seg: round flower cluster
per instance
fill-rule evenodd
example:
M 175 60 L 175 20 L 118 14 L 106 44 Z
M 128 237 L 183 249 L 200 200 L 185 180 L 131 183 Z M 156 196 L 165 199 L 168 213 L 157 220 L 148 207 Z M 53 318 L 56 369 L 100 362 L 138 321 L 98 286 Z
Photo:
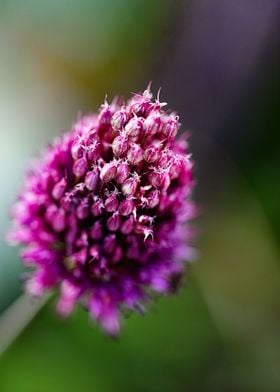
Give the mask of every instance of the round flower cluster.
M 26 280 L 26 289 L 31 295 L 40 296 L 47 290 L 58 287 L 60 292 L 57 308 L 60 314 L 66 315 L 71 313 L 77 301 L 81 301 L 96 321 L 110 334 L 117 334 L 120 327 L 120 311 L 126 309 L 142 311 L 144 303 L 155 293 L 169 294 L 175 291 L 181 280 L 185 263 L 190 257 L 191 249 L 188 243 L 190 228 L 186 223 L 192 218 L 195 210 L 190 198 L 193 187 L 192 169 L 193 165 L 185 138 L 175 139 L 179 126 L 178 115 L 165 112 L 159 98 L 153 102 L 149 87 L 143 94 L 134 94 L 127 103 L 116 98 L 110 105 L 105 101 L 97 114 L 92 114 L 79 119 L 70 132 L 61 137 L 48 147 L 40 160 L 34 163 L 28 173 L 24 188 L 12 211 L 14 226 L 9 237 L 13 243 L 27 245 L 21 254 L 23 262 L 30 267 L 30 273 Z

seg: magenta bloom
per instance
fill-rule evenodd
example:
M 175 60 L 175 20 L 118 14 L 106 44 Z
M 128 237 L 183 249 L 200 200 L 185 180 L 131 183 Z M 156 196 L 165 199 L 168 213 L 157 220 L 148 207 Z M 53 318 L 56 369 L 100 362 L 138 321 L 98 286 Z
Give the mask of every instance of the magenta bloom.
M 153 293 L 169 294 L 176 290 L 191 252 L 188 242 L 190 230 L 188 222 L 193 216 L 195 208 L 190 200 L 193 187 L 192 170 L 193 166 L 185 139 L 176 141 L 175 137 L 179 127 L 178 118 L 174 113 L 168 114 L 162 110 L 164 105 L 157 100 L 153 102 L 149 88 L 142 94 L 136 94 L 126 103 L 116 99 L 110 105 L 106 102 L 102 105 L 98 114 L 91 114 L 80 119 L 70 132 L 56 140 L 45 152 L 28 173 L 24 188 L 13 210 L 14 227 L 9 237 L 13 243 L 26 245 L 21 254 L 24 263 L 32 268 L 26 282 L 26 289 L 31 295 L 40 296 L 48 290 L 59 287 L 60 295 L 57 306 L 59 313 L 65 315 L 70 314 L 78 301 L 82 302 L 96 321 L 110 334 L 117 334 L 120 327 L 120 309 L 140 310 Z

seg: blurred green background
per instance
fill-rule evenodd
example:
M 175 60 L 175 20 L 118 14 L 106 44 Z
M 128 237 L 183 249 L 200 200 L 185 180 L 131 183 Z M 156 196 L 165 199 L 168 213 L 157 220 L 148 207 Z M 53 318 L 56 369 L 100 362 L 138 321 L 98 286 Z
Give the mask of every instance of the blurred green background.
M 280 391 L 280 313 L 279 304 L 280 282 L 279 246 L 280 234 L 279 37 L 279 20 L 280 2 L 276 0 L 79 0 L 24 0 L 0 0 L 0 117 L 1 121 L 0 168 L 1 187 L 0 198 L 0 347 L 5 345 L 10 330 L 20 331 L 32 304 L 25 300 L 16 305 L 22 293 L 19 276 L 22 272 L 16 249 L 8 248 L 4 239 L 9 223 L 9 209 L 20 187 L 23 175 L 31 156 L 38 155 L 40 149 L 56 135 L 69 128 L 79 113 L 97 109 L 107 93 L 109 98 L 143 90 L 151 79 L 155 93 L 160 86 L 162 99 L 179 112 L 184 128 L 191 130 L 198 184 L 195 197 L 203 212 L 197 221 L 199 262 L 193 264 L 186 284 L 177 297 L 160 299 L 144 317 L 132 316 L 125 323 L 121 337 L 116 341 L 108 340 L 90 321 L 81 308 L 67 321 L 60 320 L 55 314 L 52 300 L 40 311 L 0 357 L 0 392 L 154 391 Z

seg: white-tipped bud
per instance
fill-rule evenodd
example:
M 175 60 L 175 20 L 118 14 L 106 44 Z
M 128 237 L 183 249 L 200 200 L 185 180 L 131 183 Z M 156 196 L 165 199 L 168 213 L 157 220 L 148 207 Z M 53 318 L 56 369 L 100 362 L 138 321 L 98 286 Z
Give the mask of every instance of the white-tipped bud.
M 144 126 L 145 134 L 150 135 L 154 135 L 160 131 L 162 126 L 162 122 L 160 114 L 151 114 L 146 118 L 144 122 Z
M 109 212 L 115 212 L 118 208 L 119 202 L 118 204 L 118 199 L 116 193 L 114 193 L 108 197 L 107 198 L 105 201 L 105 209 Z
M 135 176 L 128 178 L 122 185 L 122 193 L 126 196 L 131 196 L 135 194 L 137 187 L 139 183 L 139 178 Z
M 127 136 L 123 135 L 118 135 L 114 140 L 112 144 L 112 148 L 113 152 L 116 157 L 120 157 L 124 155 L 126 152 L 129 146 Z
M 132 165 L 136 165 L 140 163 L 143 159 L 143 151 L 141 147 L 138 144 L 134 143 L 133 143 L 130 148 L 127 154 L 127 158 L 130 164 L 131 163 Z
M 118 184 L 122 184 L 128 177 L 130 173 L 130 169 L 128 164 L 127 163 L 122 161 L 122 162 L 119 163 L 117 167 L 116 180 Z
M 105 164 L 101 170 L 100 175 L 101 180 L 106 183 L 107 182 L 108 182 L 115 178 L 116 173 L 117 169 L 117 166 L 115 161 L 111 161 L 111 162 Z
M 157 188 L 161 188 L 163 190 L 167 190 L 170 184 L 170 177 L 167 171 L 166 170 L 164 171 L 155 171 L 151 173 L 150 172 L 149 179 L 150 184 Z
M 124 110 L 120 110 L 120 111 L 115 112 L 113 116 L 112 115 L 111 123 L 112 127 L 115 131 L 119 130 L 123 128 L 127 120 L 127 115 L 125 111 Z
M 142 118 L 134 117 L 126 124 L 125 129 L 125 133 L 131 138 L 137 138 L 141 135 L 143 128 L 143 120 Z
M 167 137 L 170 138 L 174 138 L 177 134 L 179 128 L 178 117 L 176 116 L 170 116 L 164 123 L 162 129 L 163 134 Z
M 161 147 L 153 144 L 147 148 L 145 149 L 144 154 L 144 158 L 148 163 L 152 163 L 156 162 L 159 158 L 161 153 Z
M 158 162 L 157 162 L 159 166 L 163 167 L 164 168 L 168 165 L 170 164 L 170 151 L 168 150 L 164 150 L 160 156 Z

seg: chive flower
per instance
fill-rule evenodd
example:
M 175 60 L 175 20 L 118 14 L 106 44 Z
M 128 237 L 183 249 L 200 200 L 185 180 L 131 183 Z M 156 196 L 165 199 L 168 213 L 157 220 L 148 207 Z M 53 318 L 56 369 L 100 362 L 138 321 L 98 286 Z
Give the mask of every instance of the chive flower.
M 26 290 L 33 296 L 41 296 L 48 290 L 59 289 L 57 309 L 60 314 L 67 315 L 72 312 L 77 302 L 81 302 L 95 321 L 111 336 L 119 333 L 121 321 L 120 313 L 124 310 L 143 311 L 145 304 L 156 294 L 170 294 L 175 292 L 181 281 L 186 263 L 190 260 L 192 252 L 190 245 L 190 221 L 194 216 L 195 208 L 191 200 L 194 183 L 192 173 L 193 165 L 186 138 L 175 139 L 180 125 L 177 114 L 163 110 L 165 104 L 153 99 L 149 88 L 142 94 L 134 94 L 127 103 L 117 98 L 109 105 L 106 100 L 97 114 L 90 114 L 78 120 L 71 131 L 58 138 L 44 152 L 39 160 L 34 162 L 27 174 L 23 189 L 12 209 L 13 228 L 9 234 L 10 243 L 24 245 L 21 255 L 23 263 L 29 267 L 25 283 Z

